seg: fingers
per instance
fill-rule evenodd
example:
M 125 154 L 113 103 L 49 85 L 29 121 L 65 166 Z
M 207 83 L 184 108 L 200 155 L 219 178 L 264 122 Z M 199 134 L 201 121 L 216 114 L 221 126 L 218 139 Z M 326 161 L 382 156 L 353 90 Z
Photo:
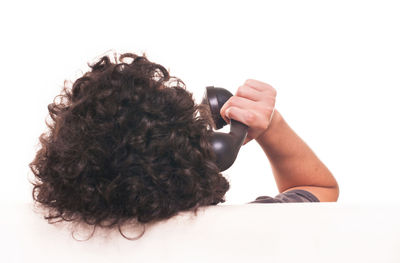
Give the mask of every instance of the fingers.
M 253 127 L 258 128 L 262 126 L 263 126 L 263 122 L 264 122 L 262 117 L 257 111 L 244 109 L 237 107 L 229 107 L 226 111 L 226 116 L 230 119 L 232 119 L 242 123 L 248 126 L 249 127 Z
M 246 80 L 244 84 L 239 87 L 235 95 L 241 97 L 246 98 L 250 100 L 257 101 L 261 101 L 266 99 L 270 97 L 275 98 L 277 94 L 277 92 L 273 87 L 268 84 L 255 80 L 248 79 L 250 80 Z
M 276 94 L 276 90 L 270 85 L 266 83 L 257 80 L 251 79 L 249 79 L 245 81 L 245 85 L 249 85 L 248 86 L 253 88 L 260 92 L 265 91 L 270 91 Z
M 229 119 L 233 119 L 244 124 L 248 125 L 248 123 L 247 123 L 251 117 L 248 111 L 237 107 L 229 107 L 226 112 L 225 114 Z
M 255 102 L 246 98 L 244 98 L 236 96 L 232 96 L 232 97 L 228 99 L 228 100 L 223 106 L 220 111 L 220 114 L 224 120 L 228 123 L 230 118 L 226 116 L 226 110 L 231 107 L 234 107 L 242 109 L 252 109 L 258 107 Z
M 257 101 L 259 100 L 261 96 L 261 92 L 247 85 L 243 85 L 239 87 L 235 95 L 241 97 L 246 98 L 250 100 Z
M 268 125 L 275 106 L 276 91 L 273 87 L 266 83 L 251 79 L 247 79 L 243 85 L 238 88 L 236 95 L 231 97 L 222 107 L 220 111 L 220 115 L 224 119 L 226 123 L 230 123 L 230 119 L 233 119 L 243 123 L 250 127 L 254 131 L 261 131 L 267 127 Z

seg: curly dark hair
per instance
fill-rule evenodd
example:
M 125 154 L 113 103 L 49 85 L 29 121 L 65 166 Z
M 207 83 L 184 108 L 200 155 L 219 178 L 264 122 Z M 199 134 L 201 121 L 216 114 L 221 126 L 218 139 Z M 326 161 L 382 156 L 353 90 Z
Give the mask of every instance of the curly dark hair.
M 74 82 L 71 89 L 64 85 L 63 90 L 47 108 L 51 119 L 47 124 L 49 130 L 40 136 L 40 148 L 30 166 L 34 176 L 33 199 L 47 211 L 45 217 L 51 223 L 62 221 L 83 222 L 90 225 L 110 228 L 117 225 L 119 229 L 124 223 L 133 219 L 140 224 L 167 219 L 181 211 L 196 210 L 201 206 L 213 205 L 224 201 L 224 196 L 230 185 L 216 167 L 216 159 L 208 140 L 212 131 L 210 121 L 200 115 L 201 105 L 197 105 L 181 80 L 170 76 L 168 71 L 161 65 L 150 62 L 143 53 L 143 56 L 127 53 L 113 58 L 104 56 L 93 64 L 89 64 L 90 70 Z

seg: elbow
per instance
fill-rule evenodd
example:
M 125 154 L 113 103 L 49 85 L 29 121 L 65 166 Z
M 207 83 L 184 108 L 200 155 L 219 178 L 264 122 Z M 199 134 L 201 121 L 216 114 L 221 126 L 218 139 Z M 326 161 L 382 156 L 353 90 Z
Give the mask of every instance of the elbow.
M 336 186 L 331 189 L 332 193 L 331 194 L 331 199 L 330 197 L 331 201 L 329 202 L 337 202 L 339 197 L 340 192 L 339 187 L 337 184 Z
M 335 191 L 334 195 L 335 193 L 334 198 L 335 196 L 334 201 L 335 203 L 337 201 L 339 197 L 340 191 L 339 185 L 336 183 Z
M 339 186 L 336 180 L 334 178 L 334 184 L 333 184 L 330 186 L 326 187 L 327 191 L 326 198 L 323 199 L 325 199 L 324 202 L 337 202 L 339 197 L 340 191 Z

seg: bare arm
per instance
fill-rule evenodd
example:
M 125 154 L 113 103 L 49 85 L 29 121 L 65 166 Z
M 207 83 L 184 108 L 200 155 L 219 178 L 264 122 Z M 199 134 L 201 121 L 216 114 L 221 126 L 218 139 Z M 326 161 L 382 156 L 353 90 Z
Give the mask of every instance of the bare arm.
M 235 96 L 231 97 L 221 109 L 221 115 L 229 122 L 230 118 L 237 120 L 249 126 L 249 131 L 245 143 L 253 139 L 257 141 L 262 148 L 269 159 L 278 188 L 281 193 L 295 189 L 301 189 L 306 190 L 312 193 L 322 202 L 336 201 L 338 197 L 339 191 L 338 185 L 335 179 L 328 169 L 318 158 L 312 151 L 288 125 L 277 110 L 274 111 L 276 92 L 270 85 L 256 80 L 247 80 L 238 90 Z
M 255 140 L 262 148 L 270 161 L 276 183 L 280 192 L 284 192 L 295 189 L 301 189 L 306 190 L 314 194 L 320 201 L 327 202 L 337 201 L 339 192 L 338 184 L 332 174 L 300 137 L 289 127 L 278 111 L 275 112 L 268 130 Z

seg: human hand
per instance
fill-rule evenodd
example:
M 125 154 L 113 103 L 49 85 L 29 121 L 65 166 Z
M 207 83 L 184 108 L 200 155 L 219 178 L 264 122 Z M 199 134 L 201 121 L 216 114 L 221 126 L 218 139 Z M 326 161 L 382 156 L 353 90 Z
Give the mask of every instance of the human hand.
M 230 123 L 230 119 L 233 119 L 247 125 L 249 127 L 247 136 L 243 144 L 245 144 L 253 139 L 256 139 L 265 132 L 270 125 L 275 106 L 275 102 L 277 93 L 273 87 L 266 83 L 248 78 L 243 85 L 239 87 L 235 95 L 230 98 L 223 106 L 220 111 L 222 118 L 228 123 Z

